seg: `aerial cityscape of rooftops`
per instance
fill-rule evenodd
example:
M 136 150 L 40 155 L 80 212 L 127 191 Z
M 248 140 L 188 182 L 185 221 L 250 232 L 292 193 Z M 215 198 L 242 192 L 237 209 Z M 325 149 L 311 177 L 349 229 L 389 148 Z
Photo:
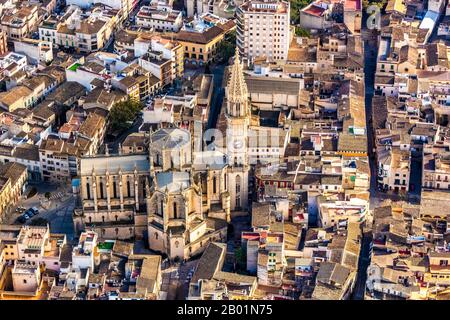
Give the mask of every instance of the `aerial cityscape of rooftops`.
M 0 300 L 450 300 L 450 46 L 450 2 L 439 0 L 0 0 Z

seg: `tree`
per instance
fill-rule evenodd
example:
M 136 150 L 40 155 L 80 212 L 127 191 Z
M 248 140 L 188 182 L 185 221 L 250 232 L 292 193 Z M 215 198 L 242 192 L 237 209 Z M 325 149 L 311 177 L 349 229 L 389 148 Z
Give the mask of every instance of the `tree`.
M 133 100 L 126 100 L 128 101 L 119 102 L 114 105 L 111 110 L 110 115 L 110 123 L 113 130 L 124 130 L 128 129 L 136 118 L 139 112 L 142 108 L 141 103 Z
M 228 61 L 234 54 L 235 53 L 236 41 L 236 32 L 234 31 L 232 32 L 231 32 L 226 35 L 224 40 L 219 44 L 218 49 L 218 54 L 224 61 Z
M 310 31 L 301 27 L 297 27 L 296 26 L 295 31 L 296 36 L 305 37 L 309 38 L 311 35 Z
M 45 198 L 49 199 L 51 195 L 51 193 L 49 192 L 45 192 L 44 197 L 45 195 Z
M 364 10 L 368 8 L 369 6 L 374 5 L 378 6 L 381 9 L 383 9 L 386 5 L 388 1 L 389 0 L 363 0 L 362 2 L 363 8 Z
M 236 248 L 234 253 L 236 262 L 237 270 L 244 271 L 246 268 L 246 252 L 243 248 L 239 247 L 240 248 Z
M 312 2 L 312 0 L 292 0 L 290 1 L 291 5 L 290 12 L 290 19 L 292 24 L 298 24 L 300 21 L 300 16 L 299 11 L 303 8 L 307 6 L 308 4 Z

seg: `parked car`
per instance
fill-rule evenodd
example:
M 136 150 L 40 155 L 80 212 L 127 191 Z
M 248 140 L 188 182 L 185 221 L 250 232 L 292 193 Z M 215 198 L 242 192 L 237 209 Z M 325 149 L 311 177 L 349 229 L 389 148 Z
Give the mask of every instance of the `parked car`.
M 30 218 L 34 216 L 35 215 L 34 211 L 31 210 L 31 209 L 27 209 L 29 210 L 26 210 L 24 214 L 28 215 Z
M 39 214 L 39 210 L 35 207 L 30 208 L 29 210 L 33 211 L 34 215 L 35 215 Z
M 30 219 L 30 216 L 26 213 L 25 213 L 21 216 L 24 217 L 25 221 L 26 220 Z

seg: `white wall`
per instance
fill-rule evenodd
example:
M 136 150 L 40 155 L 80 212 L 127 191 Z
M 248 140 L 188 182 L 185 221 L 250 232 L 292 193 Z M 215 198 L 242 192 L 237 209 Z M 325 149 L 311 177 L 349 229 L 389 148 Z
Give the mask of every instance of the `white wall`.
M 37 288 L 39 284 L 39 277 L 38 272 L 39 272 L 36 268 L 35 272 L 29 273 L 14 273 L 14 271 L 12 276 L 13 280 L 13 287 L 14 291 L 21 292 L 34 292 Z
M 101 76 L 93 73 L 78 69 L 75 72 L 68 69 L 66 69 L 66 75 L 67 81 L 73 81 L 78 83 L 82 85 L 89 91 L 91 91 L 91 86 L 90 84 L 92 80 L 97 79 L 95 78 L 101 79 Z

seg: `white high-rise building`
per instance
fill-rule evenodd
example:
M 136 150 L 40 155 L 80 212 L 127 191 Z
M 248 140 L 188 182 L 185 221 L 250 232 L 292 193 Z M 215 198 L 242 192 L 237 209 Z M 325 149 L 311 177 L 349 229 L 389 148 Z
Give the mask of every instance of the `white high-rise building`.
M 227 121 L 226 139 L 227 143 L 227 153 L 229 161 L 228 176 L 228 181 L 230 197 L 230 206 L 232 211 L 245 210 L 248 208 L 248 175 L 249 171 L 248 148 L 248 130 L 250 118 L 250 109 L 248 95 L 248 91 L 243 72 L 243 65 L 239 58 L 239 52 L 237 48 L 233 66 L 231 68 L 231 73 L 226 90 L 226 97 L 227 101 L 225 114 Z
M 282 61 L 287 59 L 290 40 L 290 3 L 286 1 L 268 0 L 251 0 L 244 3 L 236 10 L 237 24 L 237 44 L 242 55 L 251 61 L 256 57 L 260 57 L 264 56 L 270 61 Z

